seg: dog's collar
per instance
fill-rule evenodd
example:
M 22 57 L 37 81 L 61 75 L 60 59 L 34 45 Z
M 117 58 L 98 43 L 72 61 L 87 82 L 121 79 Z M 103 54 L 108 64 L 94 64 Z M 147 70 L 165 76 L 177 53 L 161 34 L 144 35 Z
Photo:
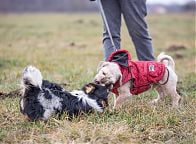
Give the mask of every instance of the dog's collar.
M 165 82 L 161 83 L 159 82 L 160 85 L 164 85 L 168 82 L 170 73 L 169 72 L 168 68 L 166 68 L 167 72 L 167 78 Z

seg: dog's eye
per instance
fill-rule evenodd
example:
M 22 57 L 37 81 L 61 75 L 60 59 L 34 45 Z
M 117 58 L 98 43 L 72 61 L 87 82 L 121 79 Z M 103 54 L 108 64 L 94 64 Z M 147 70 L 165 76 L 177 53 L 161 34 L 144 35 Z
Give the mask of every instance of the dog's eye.
M 106 74 L 104 71 L 103 73 L 104 77 Z

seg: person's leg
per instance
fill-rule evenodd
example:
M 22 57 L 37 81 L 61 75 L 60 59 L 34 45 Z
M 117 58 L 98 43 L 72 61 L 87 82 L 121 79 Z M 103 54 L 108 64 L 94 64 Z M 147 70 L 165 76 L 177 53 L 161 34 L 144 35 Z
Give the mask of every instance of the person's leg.
M 141 60 L 146 60 L 151 61 L 149 60 L 154 60 L 152 44 L 152 40 L 148 32 L 148 29 L 147 24 L 145 20 L 145 17 L 147 13 L 146 10 L 146 0 L 121 0 L 121 9 L 127 26 L 129 33 L 132 38 L 133 42 L 134 43 L 138 59 Z
M 121 18 L 121 10 L 119 2 L 119 0 L 102 0 L 102 4 L 107 21 L 110 28 L 111 34 L 116 48 L 119 49 L 120 49 L 120 40 L 121 42 L 120 36 Z M 103 39 L 104 57 L 106 61 L 108 59 L 110 55 L 114 50 L 112 46 L 111 39 L 110 41 L 109 35 L 107 31 L 105 24 L 104 26 Z

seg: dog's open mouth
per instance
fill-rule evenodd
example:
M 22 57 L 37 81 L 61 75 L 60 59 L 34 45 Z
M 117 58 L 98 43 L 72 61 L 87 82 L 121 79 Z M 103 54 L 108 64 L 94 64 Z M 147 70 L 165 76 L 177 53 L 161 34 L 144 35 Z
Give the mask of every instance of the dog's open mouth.
M 93 83 L 103 86 L 105 86 L 110 92 L 113 88 L 113 84 L 111 83 L 105 83 L 107 84 L 103 83 L 95 82 Z
M 105 86 L 110 90 L 114 89 L 113 88 L 114 83 L 112 82 L 107 82 L 103 81 L 105 82 L 101 81 L 102 82 L 98 81 L 94 81 L 94 83 L 102 86 Z
M 113 84 L 111 83 L 105 84 L 105 86 L 110 90 L 114 89 L 113 88 Z

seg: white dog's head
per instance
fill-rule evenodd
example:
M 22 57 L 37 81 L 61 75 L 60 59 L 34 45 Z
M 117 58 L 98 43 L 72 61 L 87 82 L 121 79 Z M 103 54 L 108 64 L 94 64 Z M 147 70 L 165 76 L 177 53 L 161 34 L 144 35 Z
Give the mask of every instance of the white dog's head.
M 116 63 L 110 62 L 105 62 L 103 61 L 99 63 L 97 70 L 98 72 L 94 79 L 94 82 L 98 84 L 109 86 L 113 86 L 113 84 L 114 84 L 119 80 L 121 80 L 122 76 L 121 72 L 118 65 Z

